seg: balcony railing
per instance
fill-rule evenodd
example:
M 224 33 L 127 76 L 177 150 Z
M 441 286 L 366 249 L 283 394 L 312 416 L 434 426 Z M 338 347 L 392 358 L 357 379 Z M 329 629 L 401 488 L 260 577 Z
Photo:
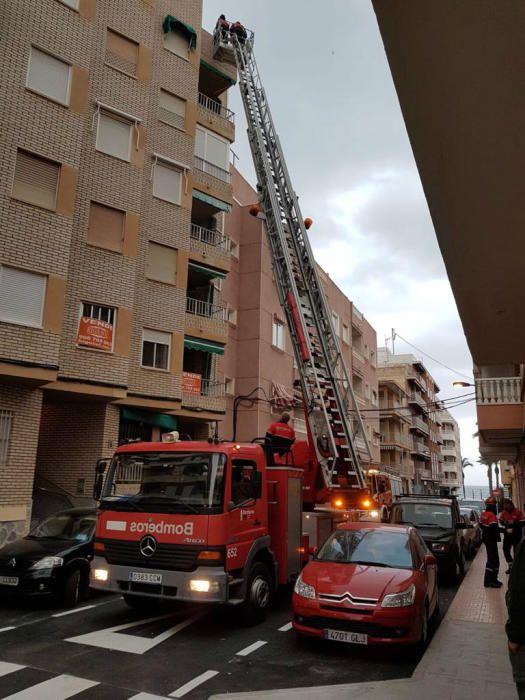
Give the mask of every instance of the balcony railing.
M 231 180 L 231 176 L 230 172 L 214 164 L 207 161 L 196 155 L 194 157 L 194 164 L 195 168 L 229 184 Z
M 428 448 L 422 440 L 414 440 L 413 443 L 413 447 L 411 451 L 414 453 L 422 454 L 426 456 L 430 456 L 430 452 Z
M 201 385 L 201 396 L 205 396 L 211 398 L 224 398 L 225 394 L 225 383 L 213 380 L 202 380 Z
M 411 428 L 416 428 L 418 429 L 427 435 L 429 435 L 429 428 L 427 424 L 422 420 L 420 418 L 412 417 L 412 424 Z
M 412 392 L 408 398 L 409 403 L 414 403 L 421 407 L 427 414 L 429 410 L 427 403 L 421 394 L 417 392 Z
M 207 318 L 212 318 L 221 321 L 228 321 L 228 311 L 226 307 L 219 306 L 197 299 L 191 297 L 187 297 L 186 312 L 189 314 L 195 315 Z
M 415 381 L 418 383 L 422 390 L 426 392 L 428 388 L 426 381 L 422 378 L 422 376 L 414 372 L 408 372 L 407 377 L 411 380 Z
M 208 229 L 199 225 L 191 223 L 190 235 L 192 239 L 220 249 L 227 253 L 231 252 L 231 239 L 229 238 L 219 231 Z
M 522 403 L 521 398 L 521 377 L 502 377 L 500 378 L 486 378 L 476 379 L 476 399 L 478 405 L 491 405 L 518 404 Z
M 198 99 L 198 104 L 208 111 L 213 113 L 233 123 L 234 123 L 234 112 L 226 107 L 216 100 L 205 95 L 199 92 Z

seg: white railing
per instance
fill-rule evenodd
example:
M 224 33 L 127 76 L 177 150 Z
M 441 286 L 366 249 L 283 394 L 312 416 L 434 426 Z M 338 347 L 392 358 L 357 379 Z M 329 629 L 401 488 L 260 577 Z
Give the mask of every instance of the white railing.
M 231 252 L 231 240 L 229 238 L 219 231 L 208 229 L 199 225 L 192 223 L 190 231 L 190 237 L 194 240 L 201 242 L 214 247 L 220 248 L 226 252 Z
M 214 164 L 207 161 L 196 155 L 194 157 L 194 162 L 195 168 L 204 172 L 229 184 L 231 180 L 231 176 L 230 172 Z
M 521 404 L 521 383 L 522 381 L 520 377 L 502 377 L 500 378 L 484 378 L 476 379 L 476 399 L 478 405 L 511 404 Z
M 209 111 L 233 123 L 234 123 L 234 112 L 223 105 L 218 101 L 205 95 L 199 92 L 198 97 L 198 102 L 200 106 Z
M 195 315 L 207 318 L 212 318 L 221 321 L 228 321 L 228 311 L 226 307 L 217 306 L 208 302 L 197 299 L 191 297 L 187 297 L 186 311 L 189 314 Z

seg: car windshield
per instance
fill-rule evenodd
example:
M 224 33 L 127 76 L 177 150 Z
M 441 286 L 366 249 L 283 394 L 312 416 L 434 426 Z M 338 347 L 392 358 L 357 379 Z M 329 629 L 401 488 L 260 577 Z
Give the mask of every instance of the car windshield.
M 84 542 L 89 541 L 93 533 L 95 524 L 95 514 L 72 514 L 60 513 L 45 520 L 34 529 L 29 536 L 33 539 L 50 539 L 73 540 L 79 542 Z
M 409 523 L 419 527 L 429 527 L 444 528 L 448 529 L 453 527 L 452 518 L 451 506 L 446 504 L 410 502 L 397 503 L 393 512 L 393 522 L 398 523 Z
M 380 528 L 376 529 L 344 530 L 335 531 L 323 544 L 316 555 L 315 559 L 321 561 L 358 564 L 407 569 L 412 569 L 413 565 L 408 536 L 405 532 L 389 532 Z
M 104 486 L 104 498 L 119 497 L 117 501 L 112 499 L 111 506 L 121 510 L 176 512 L 200 512 L 204 509 L 222 509 L 226 455 L 218 453 L 166 452 L 121 453 L 116 455 L 110 467 Z

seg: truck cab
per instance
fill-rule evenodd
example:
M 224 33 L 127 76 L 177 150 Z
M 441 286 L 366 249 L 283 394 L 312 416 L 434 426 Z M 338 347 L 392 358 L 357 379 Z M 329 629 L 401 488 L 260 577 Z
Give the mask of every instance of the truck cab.
M 131 606 L 138 607 L 155 599 L 224 603 L 244 606 L 247 616 L 260 616 L 268 606 L 276 586 L 294 578 L 300 570 L 301 498 L 302 470 L 288 466 L 267 466 L 264 452 L 260 445 L 248 443 L 171 441 L 167 441 L 134 443 L 119 447 L 109 464 L 99 463 L 95 497 L 100 497 L 91 580 L 92 588 L 120 593 Z

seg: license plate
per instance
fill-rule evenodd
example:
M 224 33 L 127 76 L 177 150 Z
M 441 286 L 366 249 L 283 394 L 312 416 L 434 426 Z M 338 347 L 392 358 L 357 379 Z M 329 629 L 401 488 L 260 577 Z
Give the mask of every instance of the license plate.
M 130 572 L 129 577 L 130 582 L 144 583 L 157 584 L 162 584 L 162 574 L 155 573 L 139 572 Z
M 368 635 L 364 634 L 356 633 L 352 632 L 328 629 L 324 629 L 324 638 L 329 640 L 355 644 L 368 645 Z
M 4 576 L 0 576 L 0 585 L 17 586 L 19 583 L 19 578 L 17 577 Z

